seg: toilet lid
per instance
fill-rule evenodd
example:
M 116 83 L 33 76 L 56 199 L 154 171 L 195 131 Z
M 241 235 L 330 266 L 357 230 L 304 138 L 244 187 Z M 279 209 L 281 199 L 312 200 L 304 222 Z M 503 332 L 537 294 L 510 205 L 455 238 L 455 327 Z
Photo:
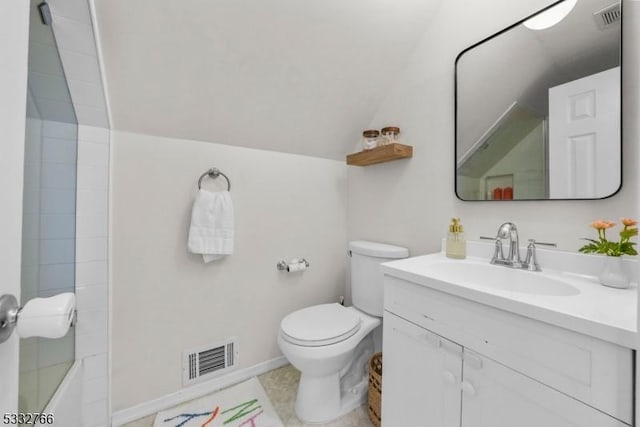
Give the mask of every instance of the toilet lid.
M 323 304 L 305 308 L 294 312 L 286 316 L 281 323 L 281 332 L 286 340 L 295 344 L 306 346 L 320 346 L 332 344 L 345 340 L 355 334 L 360 327 L 361 320 L 355 312 L 337 303 Z

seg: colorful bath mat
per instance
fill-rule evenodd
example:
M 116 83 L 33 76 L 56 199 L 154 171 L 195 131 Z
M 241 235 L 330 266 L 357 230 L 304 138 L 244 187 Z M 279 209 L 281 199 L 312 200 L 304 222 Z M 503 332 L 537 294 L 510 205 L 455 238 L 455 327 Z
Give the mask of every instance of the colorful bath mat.
M 251 379 L 203 398 L 196 400 L 166 411 L 159 412 L 156 416 L 153 426 L 160 427 L 284 427 L 275 411 L 265 392 L 257 378 L 253 377 Z

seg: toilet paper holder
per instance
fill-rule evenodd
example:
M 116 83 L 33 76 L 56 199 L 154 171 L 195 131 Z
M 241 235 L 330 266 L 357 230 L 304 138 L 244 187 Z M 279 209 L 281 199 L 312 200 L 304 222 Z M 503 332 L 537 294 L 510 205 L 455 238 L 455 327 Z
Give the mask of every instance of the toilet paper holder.
M 34 336 L 40 336 L 48 338 L 59 338 L 65 335 L 69 328 L 75 324 L 77 315 L 76 310 L 75 295 L 71 293 L 65 293 L 47 298 L 35 298 L 29 301 L 21 308 L 14 295 L 7 294 L 0 296 L 0 344 L 10 338 L 13 332 L 17 327 L 19 335 L 23 338 Z
M 294 271 L 300 271 L 309 268 L 310 264 L 305 258 L 296 258 L 289 261 L 281 260 L 277 263 L 277 270 L 289 272 Z

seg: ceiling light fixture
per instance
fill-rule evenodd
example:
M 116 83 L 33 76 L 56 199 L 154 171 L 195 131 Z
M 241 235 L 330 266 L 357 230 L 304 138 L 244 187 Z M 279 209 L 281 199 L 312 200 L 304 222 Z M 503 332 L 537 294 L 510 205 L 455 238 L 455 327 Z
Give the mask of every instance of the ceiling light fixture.
M 578 0 L 566 0 L 526 20 L 523 25 L 532 30 L 542 30 L 553 26 L 560 22 L 563 19 L 570 13 Z

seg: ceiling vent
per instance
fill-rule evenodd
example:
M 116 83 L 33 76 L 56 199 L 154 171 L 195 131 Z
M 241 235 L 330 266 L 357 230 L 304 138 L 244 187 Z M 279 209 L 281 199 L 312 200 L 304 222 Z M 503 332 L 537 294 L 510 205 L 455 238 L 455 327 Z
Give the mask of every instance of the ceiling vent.
M 217 376 L 227 373 L 235 368 L 237 357 L 236 345 L 233 339 L 232 339 L 205 347 L 183 352 L 183 386 L 210 379 Z
M 601 10 L 593 14 L 600 30 L 605 29 L 618 23 L 621 19 L 621 10 L 620 3 L 616 3 Z

